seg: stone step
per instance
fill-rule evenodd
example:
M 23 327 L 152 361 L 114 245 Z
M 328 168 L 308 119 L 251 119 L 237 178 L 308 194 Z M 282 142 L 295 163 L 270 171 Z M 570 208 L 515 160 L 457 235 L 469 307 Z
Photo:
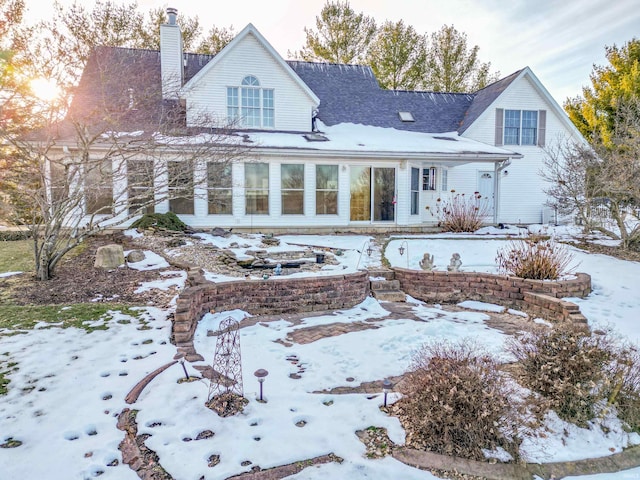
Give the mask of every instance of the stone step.
M 395 272 L 392 270 L 384 268 L 371 268 L 367 270 L 370 278 L 383 278 L 387 280 L 395 280 Z
M 371 280 L 370 285 L 372 290 L 400 290 L 400 284 L 399 280 Z
M 406 294 L 399 290 L 372 290 L 373 297 L 380 301 L 395 302 L 406 302 Z

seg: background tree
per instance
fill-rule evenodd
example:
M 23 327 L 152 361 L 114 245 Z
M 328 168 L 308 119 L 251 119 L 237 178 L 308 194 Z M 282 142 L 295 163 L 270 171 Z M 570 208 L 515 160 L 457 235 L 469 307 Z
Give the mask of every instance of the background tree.
M 640 99 L 640 40 L 635 38 L 625 43 L 621 48 L 614 45 L 605 47 L 606 55 L 609 65 L 603 66 L 595 66 L 590 76 L 591 87 L 583 87 L 583 96 L 578 96 L 567 100 L 564 106 L 570 118 L 583 135 L 590 141 L 600 141 L 606 145 L 612 145 L 613 135 L 619 110 Z
M 426 56 L 426 41 L 424 36 L 418 34 L 411 25 L 406 25 L 401 21 L 395 22 L 386 21 L 378 30 L 374 40 L 369 47 L 366 60 L 371 67 L 379 83 L 383 88 L 397 90 L 395 89 L 415 90 L 418 86 L 425 73 L 424 71 Z
M 216 55 L 223 48 L 237 35 L 232 25 L 229 28 L 213 26 L 200 42 L 196 50 L 197 53 Z
M 168 22 L 165 8 L 161 7 L 148 11 L 145 20 L 141 23 L 141 27 L 136 31 L 135 44 L 130 46 L 134 48 L 143 48 L 153 50 L 160 50 L 160 41 L 159 26 Z M 191 17 L 180 13 L 178 23 L 182 32 L 183 46 L 184 52 L 205 53 L 197 51 L 196 45 L 200 38 L 202 31 L 199 20 L 197 16 Z M 100 45 L 118 46 L 105 43 L 101 43 Z
M 424 77 L 422 84 L 423 89 L 439 92 L 472 92 L 483 88 L 499 78 L 499 72 L 490 73 L 490 63 L 481 63 L 478 58 L 479 46 L 468 47 L 466 34 L 458 31 L 453 25 L 449 26 L 444 25 L 438 32 L 431 34 L 427 57 Z
M 306 43 L 300 51 L 295 55 L 307 61 L 322 61 L 347 64 L 364 62 L 367 50 L 376 33 L 377 27 L 374 19 L 361 13 L 356 13 L 351 7 L 348 1 L 333 1 L 329 0 L 322 9 L 319 16 L 316 16 L 316 29 L 304 28 L 306 36 Z

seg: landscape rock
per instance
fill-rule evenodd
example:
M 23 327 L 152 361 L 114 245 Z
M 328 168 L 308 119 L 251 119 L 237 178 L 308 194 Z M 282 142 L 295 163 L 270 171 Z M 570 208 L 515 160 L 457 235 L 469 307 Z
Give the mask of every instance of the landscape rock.
M 118 244 L 111 244 L 97 248 L 94 267 L 109 269 L 116 268 L 124 264 L 125 262 L 124 254 L 122 245 Z
M 146 258 L 144 252 L 140 250 L 132 250 L 127 256 L 126 258 L 127 262 L 132 263 L 136 263 L 142 261 Z

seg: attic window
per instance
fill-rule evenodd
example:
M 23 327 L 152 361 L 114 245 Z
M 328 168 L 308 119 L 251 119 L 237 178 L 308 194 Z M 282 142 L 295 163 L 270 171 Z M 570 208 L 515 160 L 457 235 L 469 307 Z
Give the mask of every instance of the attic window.
M 415 120 L 411 112 L 403 111 L 399 111 L 398 114 L 402 122 L 414 122 Z

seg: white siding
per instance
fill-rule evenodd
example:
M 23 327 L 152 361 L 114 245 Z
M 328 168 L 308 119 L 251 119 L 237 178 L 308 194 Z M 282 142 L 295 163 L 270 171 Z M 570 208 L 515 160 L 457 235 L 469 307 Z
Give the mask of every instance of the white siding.
M 523 159 L 514 159 L 507 169 L 508 173 L 501 176 L 500 208 L 498 222 L 511 223 L 540 223 L 547 198 L 544 192 L 546 185 L 539 173 L 542 168 L 545 155 L 543 148 L 526 145 L 506 145 L 502 147 L 524 155 Z M 546 144 L 550 145 L 570 136 L 571 132 L 564 126 L 561 120 L 528 78 L 524 76 L 512 84 L 474 123 L 462 136 L 493 145 L 495 138 L 495 122 L 496 108 L 516 110 L 546 110 Z M 450 188 L 467 189 L 470 185 L 477 190 L 477 172 L 481 170 L 493 170 L 493 164 L 470 164 L 450 169 L 449 174 Z
M 189 125 L 197 125 L 203 117 L 214 121 L 219 124 L 225 124 L 227 115 L 227 87 L 239 87 L 243 78 L 251 74 L 259 80 L 261 88 L 274 89 L 275 117 L 275 130 L 290 131 L 311 131 L 311 113 L 316 106 L 303 89 L 263 46 L 253 35 L 249 34 L 213 66 L 185 96 L 187 103 L 187 121 Z

